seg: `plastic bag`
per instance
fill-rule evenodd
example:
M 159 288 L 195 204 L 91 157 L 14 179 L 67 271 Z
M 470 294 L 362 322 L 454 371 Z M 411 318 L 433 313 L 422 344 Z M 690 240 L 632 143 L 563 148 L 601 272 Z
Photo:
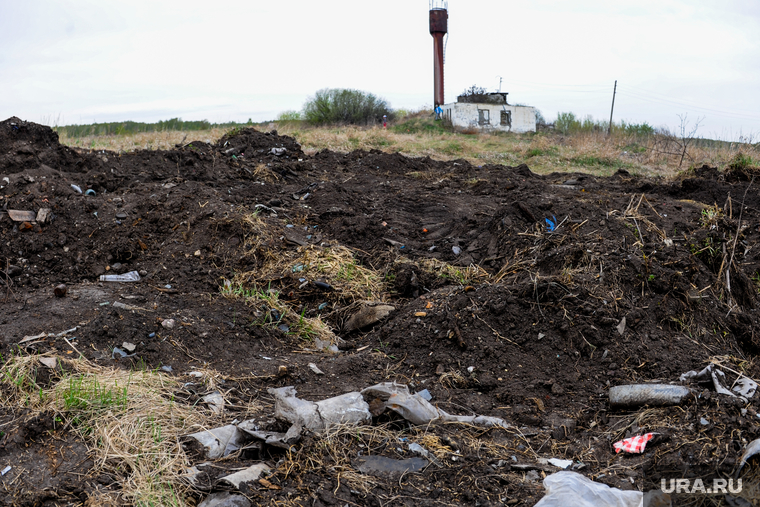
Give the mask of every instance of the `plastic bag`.
M 625 491 L 595 482 L 578 473 L 562 471 L 548 476 L 544 479 L 543 484 L 547 491 L 545 495 L 534 507 L 643 507 L 644 494 L 637 491 Z
M 100 275 L 100 281 L 111 282 L 137 282 L 141 280 L 139 273 L 136 271 L 132 271 L 122 274 L 116 274 Z

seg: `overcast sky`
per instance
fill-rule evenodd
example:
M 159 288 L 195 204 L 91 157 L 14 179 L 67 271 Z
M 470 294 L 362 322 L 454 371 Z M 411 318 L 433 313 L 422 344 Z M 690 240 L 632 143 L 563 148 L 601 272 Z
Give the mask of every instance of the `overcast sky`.
M 394 108 L 416 109 L 433 103 L 432 39 L 428 30 L 429 0 L 344 1 L 268 0 L 165 1 L 159 0 L 0 0 L 0 120 L 14 115 L 34 122 L 66 124 L 130 120 L 155 121 L 175 117 L 216 122 L 275 119 L 282 110 L 298 110 L 314 91 L 327 87 L 362 89 L 387 99 Z M 677 128 L 683 114 L 691 125 L 703 117 L 698 135 L 733 140 L 742 135 L 760 139 L 760 3 L 756 0 L 450 0 L 445 72 L 445 93 L 447 103 L 472 84 L 484 87 L 509 92 L 509 102 L 536 106 L 549 121 L 566 111 L 608 120 L 614 82 L 619 81 L 614 118 Z

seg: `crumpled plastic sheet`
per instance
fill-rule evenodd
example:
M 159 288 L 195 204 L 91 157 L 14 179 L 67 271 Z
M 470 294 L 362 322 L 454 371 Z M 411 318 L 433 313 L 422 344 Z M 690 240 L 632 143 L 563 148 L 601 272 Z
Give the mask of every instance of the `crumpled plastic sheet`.
M 637 491 L 625 491 L 595 482 L 576 472 L 561 471 L 547 476 L 543 482 L 547 494 L 534 507 L 643 507 L 644 494 Z
M 275 418 L 287 421 L 296 426 L 315 432 L 320 432 L 331 426 L 341 424 L 360 424 L 371 420 L 371 415 L 369 411 L 369 406 L 364 400 L 360 393 L 352 392 L 335 397 L 315 402 L 300 399 L 296 397 L 296 389 L 292 386 L 274 389 L 269 387 L 268 392 L 275 397 Z
M 714 364 L 710 364 L 702 370 L 698 372 L 693 370 L 681 375 L 679 379 L 682 382 L 692 379 L 699 381 L 707 381 L 712 380 L 714 388 L 717 393 L 735 397 L 743 398 L 745 402 L 753 397 L 758 387 L 757 383 L 748 377 L 740 376 L 737 380 L 733 388 L 733 392 L 725 387 L 725 382 L 726 376 L 724 372 L 714 367 Z
M 388 382 L 375 385 L 364 389 L 360 393 L 366 398 L 378 398 L 384 403 L 385 407 L 396 412 L 411 423 L 418 425 L 423 425 L 434 421 L 466 423 L 487 427 L 498 426 L 507 428 L 509 424 L 503 419 L 489 416 L 463 416 L 450 414 L 434 406 L 418 393 L 410 394 L 408 386 L 392 382 Z

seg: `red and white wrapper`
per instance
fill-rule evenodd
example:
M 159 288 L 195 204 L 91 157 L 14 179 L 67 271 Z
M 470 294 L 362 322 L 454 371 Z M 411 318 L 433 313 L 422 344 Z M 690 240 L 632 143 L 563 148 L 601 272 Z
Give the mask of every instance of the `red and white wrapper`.
M 639 435 L 616 442 L 613 445 L 617 453 L 624 451 L 630 453 L 642 453 L 645 449 L 647 442 L 651 440 L 655 435 L 655 433 L 648 433 L 643 435 Z

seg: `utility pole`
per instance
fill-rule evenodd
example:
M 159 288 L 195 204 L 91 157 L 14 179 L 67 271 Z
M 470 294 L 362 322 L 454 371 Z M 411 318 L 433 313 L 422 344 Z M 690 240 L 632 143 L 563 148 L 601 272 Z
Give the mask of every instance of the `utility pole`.
M 612 102 L 610 118 L 608 131 L 608 135 L 611 135 L 613 116 L 615 98 L 616 92 L 617 80 L 615 80 L 615 84 L 614 86 Z

